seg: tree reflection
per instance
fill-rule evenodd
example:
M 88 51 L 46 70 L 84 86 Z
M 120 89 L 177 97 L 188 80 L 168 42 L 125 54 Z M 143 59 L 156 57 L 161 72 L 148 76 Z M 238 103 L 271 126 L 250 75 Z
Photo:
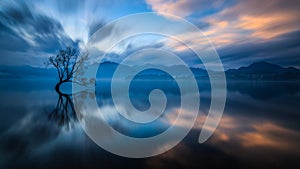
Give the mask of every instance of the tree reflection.
M 83 76 L 86 70 L 88 62 L 84 62 L 88 60 L 88 51 L 82 53 L 78 47 L 72 47 L 70 46 L 65 49 L 61 49 L 56 56 L 51 56 L 46 63 L 46 65 L 51 65 L 56 68 L 59 81 L 55 86 L 55 90 L 58 95 L 58 99 L 55 107 L 52 111 L 48 112 L 48 119 L 56 122 L 58 126 L 65 127 L 68 129 L 71 127 L 73 127 L 77 120 L 76 114 L 72 100 L 72 94 L 66 94 L 66 91 L 60 90 L 62 85 L 68 83 L 74 83 L 74 84 L 87 87 L 87 86 L 95 84 L 95 78 L 87 78 Z M 68 91 L 72 92 L 72 89 L 69 88 Z
M 71 95 L 63 94 L 59 94 L 59 95 L 56 106 L 52 111 L 48 112 L 48 119 L 56 122 L 57 125 L 61 127 L 66 127 L 67 129 L 72 128 L 77 121 L 76 113 L 74 107 L 71 97 Z

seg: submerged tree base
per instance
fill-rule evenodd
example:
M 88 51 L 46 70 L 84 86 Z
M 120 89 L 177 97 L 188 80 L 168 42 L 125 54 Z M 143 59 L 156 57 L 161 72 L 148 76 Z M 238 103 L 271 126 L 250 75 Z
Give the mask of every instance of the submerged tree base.
M 72 94 L 68 94 L 64 93 L 60 90 L 60 86 L 64 83 L 71 82 L 73 81 L 67 79 L 62 81 L 61 81 L 56 84 L 55 87 L 55 91 L 60 95 L 66 96 L 70 96 Z

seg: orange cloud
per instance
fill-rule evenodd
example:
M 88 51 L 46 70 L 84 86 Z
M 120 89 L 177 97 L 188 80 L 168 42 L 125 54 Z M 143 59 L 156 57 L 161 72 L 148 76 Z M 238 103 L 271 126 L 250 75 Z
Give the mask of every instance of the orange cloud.
M 300 133 L 296 131 L 284 128 L 284 127 L 268 122 L 266 123 L 253 125 L 253 127 L 254 131 L 248 132 L 245 133 L 240 135 L 239 137 L 243 146 L 248 147 L 259 147 L 257 146 L 272 147 L 278 149 L 278 148 L 283 149 L 292 149 L 296 146 L 295 145 L 290 138 L 295 136 L 300 135 Z M 296 138 L 294 141 L 297 140 Z M 298 141 L 300 141 L 299 138 Z
M 213 1 L 205 0 L 146 0 L 147 3 L 151 6 L 153 11 L 155 11 L 159 13 L 167 13 L 183 17 L 189 16 L 191 14 L 196 11 L 202 11 L 220 6 L 223 2 L 222 0 L 216 0 L 212 2 Z
M 297 19 L 287 13 L 276 13 L 278 14 L 273 14 L 265 16 L 241 16 L 239 20 L 236 25 L 239 28 L 253 31 L 251 35 L 255 37 L 259 37 L 264 39 L 268 39 L 299 29 L 300 24 L 292 22 Z
M 227 31 L 234 30 L 232 31 L 240 35 L 240 37 L 247 36 L 247 34 L 255 38 L 268 39 L 273 38 L 292 31 L 298 30 L 300 27 L 300 20 L 298 16 L 300 15 L 299 6 L 300 8 L 300 2 L 294 1 L 285 2 L 280 0 L 266 1 L 253 0 L 251 1 L 240 1 L 235 5 L 205 19 L 211 24 L 213 29 L 216 28 L 215 32 L 224 32 L 224 27 Z M 228 26 L 219 26 L 226 22 Z M 248 34 L 242 31 L 249 31 Z
M 294 152 L 300 153 L 299 151 L 295 151 L 298 145 L 300 132 L 295 130 L 289 129 L 270 121 L 263 121 L 257 122 L 257 119 L 251 119 L 240 117 L 224 116 L 219 124 L 218 128 L 214 133 L 212 138 L 209 140 L 208 144 L 219 147 L 224 150 L 230 152 L 232 148 L 241 150 L 251 148 L 268 148 L 274 150 L 278 150 L 284 152 L 294 151 Z M 224 142 L 228 145 L 224 148 Z
M 146 0 L 147 3 L 151 5 L 153 10 L 158 12 L 159 13 L 163 13 L 176 14 L 183 17 L 187 16 L 192 13 L 192 10 L 190 10 L 187 8 L 182 8 L 180 9 L 180 7 L 186 4 L 186 1 L 175 1 L 157 0 Z M 178 10 L 179 8 L 180 10 Z

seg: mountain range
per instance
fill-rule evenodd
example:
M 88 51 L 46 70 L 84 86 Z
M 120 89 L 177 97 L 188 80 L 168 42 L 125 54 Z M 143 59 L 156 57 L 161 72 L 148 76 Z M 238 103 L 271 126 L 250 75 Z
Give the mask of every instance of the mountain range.
M 249 79 L 254 80 L 300 80 L 300 69 L 292 67 L 285 68 L 271 63 L 265 62 L 257 62 L 245 67 L 241 67 L 237 69 L 229 69 L 225 72 L 227 79 L 241 79 L 245 80 Z M 0 65 L 0 78 L 4 79 L 9 78 L 56 78 L 56 73 L 57 73 L 55 68 L 42 68 L 27 66 L 10 66 Z M 114 72 L 119 65 L 119 64 L 112 62 L 105 62 L 101 63 L 97 73 L 97 78 L 111 78 Z M 137 78 L 164 78 L 165 76 L 169 76 L 167 73 L 156 69 L 149 69 L 151 70 L 144 71 L 138 74 Z M 206 70 L 199 68 L 190 68 L 191 71 L 197 79 L 208 79 L 208 74 Z M 170 69 L 175 70 L 179 71 L 185 67 L 182 66 L 172 66 L 167 68 Z M 138 66 L 131 66 L 121 65 L 126 66 L 129 70 L 133 70 L 138 68 Z M 130 76 L 130 71 L 123 74 Z M 183 79 L 185 76 L 183 73 L 182 77 Z M 217 72 L 211 72 L 214 73 L 219 73 Z
M 227 79 L 254 79 L 273 80 L 300 80 L 300 70 L 293 67 L 290 67 L 286 68 L 273 64 L 266 62 L 257 62 L 245 67 L 241 67 L 237 69 L 230 69 L 225 72 L 226 74 Z

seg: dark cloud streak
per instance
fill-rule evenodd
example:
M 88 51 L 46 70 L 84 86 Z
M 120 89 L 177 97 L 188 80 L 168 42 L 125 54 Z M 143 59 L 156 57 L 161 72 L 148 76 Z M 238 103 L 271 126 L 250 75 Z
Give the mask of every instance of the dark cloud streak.
M 0 44 L 0 51 L 6 51 L 12 54 L 9 56 L 4 56 L 7 58 L 5 60 L 1 59 L 4 63 L 15 62 L 21 54 L 15 55 L 14 56 L 14 52 L 24 52 L 24 56 L 27 55 L 26 57 L 32 53 L 32 55 L 39 53 L 44 53 L 53 54 L 58 50 L 65 47 L 67 45 L 74 45 L 76 44 L 65 32 L 61 24 L 56 20 L 38 12 L 31 6 L 25 2 L 6 1 L 1 3 L 0 18 L 0 35 L 1 39 Z M 31 64 L 29 63 L 22 63 L 25 64 Z
M 300 67 L 300 60 L 299 56 L 300 50 L 299 45 L 300 47 L 300 41 L 298 37 L 300 37 L 300 30 L 285 34 L 273 39 L 266 41 L 253 42 L 249 42 L 241 44 L 232 44 L 224 47 L 218 50 L 220 56 L 224 64 L 228 67 L 237 67 L 251 64 L 255 61 L 266 61 L 284 66 L 293 66 Z

